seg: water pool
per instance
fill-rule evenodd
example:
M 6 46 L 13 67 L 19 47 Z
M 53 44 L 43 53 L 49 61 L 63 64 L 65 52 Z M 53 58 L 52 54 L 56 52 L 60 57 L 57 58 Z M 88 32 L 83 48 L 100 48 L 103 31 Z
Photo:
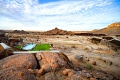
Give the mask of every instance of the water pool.
M 25 50 L 30 50 L 36 46 L 36 44 L 27 44 L 26 46 L 21 49 Z

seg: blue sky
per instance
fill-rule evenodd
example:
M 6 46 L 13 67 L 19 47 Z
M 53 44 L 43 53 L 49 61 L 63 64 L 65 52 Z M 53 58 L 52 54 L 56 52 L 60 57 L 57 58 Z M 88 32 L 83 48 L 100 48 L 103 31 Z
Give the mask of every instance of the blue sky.
M 60 1 L 62 0 L 39 0 L 37 1 L 41 4 L 49 3 L 50 2 L 55 2 Z
M 75 31 L 88 30 L 99 29 L 103 28 L 112 23 L 116 22 L 120 22 L 120 0 L 0 0 L 0 29 L 24 30 L 49 30 L 54 28 L 57 27 L 61 29 L 68 30 L 77 30 Z

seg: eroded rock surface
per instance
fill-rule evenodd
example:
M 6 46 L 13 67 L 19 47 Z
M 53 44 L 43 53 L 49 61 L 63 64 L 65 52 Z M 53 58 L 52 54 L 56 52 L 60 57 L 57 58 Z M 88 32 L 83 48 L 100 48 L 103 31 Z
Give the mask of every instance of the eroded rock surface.
M 29 71 L 25 69 L 20 68 L 16 68 L 12 67 L 14 68 L 9 68 L 1 70 L 0 71 L 0 80 L 37 80 L 35 76 Z
M 41 71 L 48 72 L 54 71 L 59 69 L 66 68 L 71 68 L 72 66 L 70 65 L 72 65 L 67 56 L 62 53 L 58 53 L 46 52 L 42 53 L 44 52 L 41 52 L 36 54 L 36 58 L 38 59 L 41 70 Z
M 37 62 L 33 54 L 15 54 L 17 55 L 13 55 L 0 60 L 0 70 L 3 69 L 5 69 L 11 67 L 15 67 L 29 69 L 33 69 L 37 68 Z
M 13 49 L 9 48 L 11 49 L 8 49 L 4 50 L 4 49 L 0 51 L 0 60 L 11 55 L 13 55 Z

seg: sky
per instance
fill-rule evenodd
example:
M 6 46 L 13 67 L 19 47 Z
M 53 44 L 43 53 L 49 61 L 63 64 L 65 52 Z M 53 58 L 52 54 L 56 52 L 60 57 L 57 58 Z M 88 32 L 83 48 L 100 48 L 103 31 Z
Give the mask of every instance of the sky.
M 64 30 L 77 31 L 86 31 L 90 30 L 99 29 L 106 27 L 110 24 L 116 22 L 120 22 L 120 0 L 0 0 L 0 29 L 5 30 L 35 30 L 39 31 L 44 30 L 49 30 L 54 28 L 57 27 Z

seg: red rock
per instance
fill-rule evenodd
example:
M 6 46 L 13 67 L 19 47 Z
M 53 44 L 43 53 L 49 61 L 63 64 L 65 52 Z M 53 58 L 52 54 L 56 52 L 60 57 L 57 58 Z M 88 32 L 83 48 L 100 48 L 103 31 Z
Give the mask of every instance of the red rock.
M 37 80 L 35 76 L 29 71 L 25 69 L 20 68 L 16 68 L 12 67 L 14 68 L 9 68 L 1 70 L 0 71 L 0 80 Z
M 96 65 L 96 61 L 93 61 L 92 64 L 95 65 Z
M 44 69 L 45 72 L 49 72 L 63 68 L 70 68 L 71 67 L 70 64 L 71 64 L 68 58 L 65 54 L 61 53 L 57 53 L 47 52 L 39 52 L 41 53 L 37 53 L 36 56 L 39 62 L 41 70 L 42 69 Z M 40 56 L 42 57 L 39 57 Z
M 28 69 L 35 69 L 37 66 L 37 62 L 33 54 L 15 54 L 17 55 L 13 55 L 0 60 L 0 70 L 3 69 L 11 67 L 16 67 Z

